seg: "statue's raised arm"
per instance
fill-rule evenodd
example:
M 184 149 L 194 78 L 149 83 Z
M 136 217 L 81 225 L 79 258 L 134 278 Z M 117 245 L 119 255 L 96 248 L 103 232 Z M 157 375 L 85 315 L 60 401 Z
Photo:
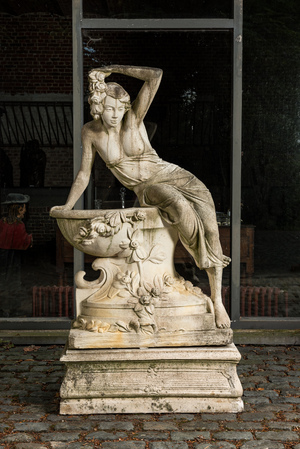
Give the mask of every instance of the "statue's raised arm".
M 121 65 L 112 65 L 92 70 L 89 74 L 89 77 L 97 77 L 104 80 L 105 78 L 113 73 L 129 76 L 144 81 L 144 83 L 132 105 L 132 110 L 135 114 L 138 120 L 142 121 L 144 118 L 155 96 L 160 84 L 162 78 L 163 72 L 160 68 L 141 67 Z M 90 90 L 94 90 L 96 86 L 94 85 L 90 86 Z M 106 88 L 104 84 L 102 88 Z M 103 73 L 103 79 L 101 76 Z

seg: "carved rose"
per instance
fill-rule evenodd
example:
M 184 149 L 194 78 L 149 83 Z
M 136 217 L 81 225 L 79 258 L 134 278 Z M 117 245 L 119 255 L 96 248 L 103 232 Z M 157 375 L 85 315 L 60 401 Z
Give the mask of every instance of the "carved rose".
M 108 234 L 111 235 L 111 227 L 107 225 L 104 223 L 94 223 L 92 226 L 93 230 L 98 234 L 101 236 L 105 235 L 108 236 Z
M 142 242 L 142 235 L 141 231 L 137 229 L 138 230 L 132 231 L 130 228 L 127 233 L 128 239 L 121 242 L 119 246 L 123 250 L 118 253 L 118 257 L 122 258 L 126 258 L 127 263 L 139 262 L 144 260 L 147 256 L 145 249 L 141 246 Z
M 113 282 L 113 287 L 117 289 L 123 289 L 125 288 L 129 289 L 129 288 L 132 284 L 132 282 L 136 275 L 136 273 L 128 270 L 124 273 L 120 272 L 116 274 L 115 278 Z
M 175 282 L 173 277 L 172 276 L 168 274 L 164 274 L 163 280 L 165 285 L 169 287 L 173 286 Z
M 101 82 L 96 82 L 94 85 L 94 89 L 99 92 L 104 92 L 106 91 L 106 87 L 107 87 L 105 83 Z
M 140 210 L 136 210 L 133 216 L 133 220 L 137 221 L 141 221 L 145 220 L 146 216 L 145 212 L 143 212 Z
M 140 304 L 145 305 L 149 305 L 151 301 L 151 297 L 148 295 L 144 295 L 140 297 L 139 300 Z

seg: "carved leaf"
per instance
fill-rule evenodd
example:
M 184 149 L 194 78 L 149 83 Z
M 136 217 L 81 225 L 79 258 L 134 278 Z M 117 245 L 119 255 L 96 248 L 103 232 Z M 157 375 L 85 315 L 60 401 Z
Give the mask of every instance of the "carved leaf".
M 137 292 L 137 293 L 139 297 L 144 296 L 148 295 L 147 294 L 147 291 L 142 287 L 138 287 Z
M 129 332 L 130 330 L 128 324 L 126 324 L 126 323 L 122 321 L 118 321 L 117 323 L 116 321 L 117 326 L 118 326 L 120 331 L 123 332 Z
M 118 233 L 121 229 L 121 225 L 117 225 L 116 227 L 112 229 L 111 234 L 114 235 Z
M 152 285 L 149 283 L 145 281 L 144 284 L 145 289 L 150 293 L 152 289 Z
M 121 290 L 120 292 L 119 290 L 118 296 L 122 298 L 126 298 L 126 297 L 130 296 L 130 292 L 126 290 Z
M 107 215 L 106 219 L 107 218 L 110 225 L 110 226 L 115 227 L 121 224 L 121 214 L 118 212 L 113 212 L 108 214 Z
M 153 315 L 154 311 L 154 306 L 152 305 L 147 305 L 149 306 L 145 306 L 145 310 L 150 314 Z
M 164 288 L 164 282 L 161 276 L 157 275 L 155 275 L 154 279 L 153 283 L 154 281 L 154 286 L 160 290 L 162 291 Z
M 164 253 L 162 252 L 159 253 L 154 256 L 151 256 L 148 260 L 153 263 L 155 264 L 159 264 L 163 262 L 164 261 L 166 257 Z
M 112 333 L 117 332 L 119 328 L 116 324 L 112 324 L 109 329 L 108 332 Z
M 140 275 L 137 273 L 136 272 L 133 276 L 132 281 L 132 287 L 133 291 L 136 291 L 138 287 L 140 279 Z
M 164 252 L 160 250 L 157 246 L 154 246 L 151 250 L 149 255 L 148 260 L 153 263 L 158 264 L 162 263 L 166 258 L 166 256 Z
M 136 249 L 136 255 L 138 259 L 137 261 L 140 260 L 144 260 L 147 256 L 146 250 L 141 246 Z
M 119 246 L 120 248 L 125 249 L 129 248 L 129 243 L 131 242 L 124 240 L 120 242 Z
M 107 296 L 112 299 L 116 297 L 117 296 L 119 292 L 119 288 L 116 287 L 118 286 L 112 285 L 109 291 Z
M 124 212 L 120 212 L 120 218 L 123 223 L 125 223 L 127 220 L 126 213 Z
M 92 244 L 93 242 L 90 240 L 84 240 L 80 243 L 84 246 L 87 246 Z
M 110 327 L 110 324 L 108 323 L 104 323 L 106 322 L 102 323 L 101 324 L 98 328 L 98 332 L 100 333 L 104 333 L 108 331 Z
M 129 327 L 133 329 L 135 332 L 139 332 L 138 331 L 140 327 L 140 325 L 138 321 L 138 320 L 131 320 L 129 324 Z
M 152 326 L 150 325 L 142 325 L 140 329 L 142 333 L 144 333 L 148 335 L 150 335 L 154 333 L 154 330 Z
M 143 310 L 143 306 L 139 303 L 138 302 L 134 308 L 134 310 L 135 312 L 139 312 Z

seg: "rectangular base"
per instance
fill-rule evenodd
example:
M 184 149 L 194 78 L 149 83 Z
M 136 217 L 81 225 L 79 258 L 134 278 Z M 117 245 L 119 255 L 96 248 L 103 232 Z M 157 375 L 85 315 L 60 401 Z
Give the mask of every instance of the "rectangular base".
M 118 414 L 166 413 L 199 413 L 203 412 L 208 413 L 238 413 L 243 411 L 243 402 L 241 398 L 206 398 L 192 397 L 186 398 L 170 397 L 164 398 L 146 397 L 141 402 L 141 398 L 108 398 L 102 399 L 98 398 L 94 399 L 70 399 L 62 400 L 60 406 L 60 414 L 111 414 L 109 413 Z
M 65 414 L 138 413 L 171 413 L 229 412 L 236 413 L 243 410 L 242 389 L 236 370 L 240 355 L 234 344 L 220 347 L 195 347 L 173 348 L 73 350 L 67 349 L 60 360 L 66 364 L 67 370 L 61 389 L 60 413 Z

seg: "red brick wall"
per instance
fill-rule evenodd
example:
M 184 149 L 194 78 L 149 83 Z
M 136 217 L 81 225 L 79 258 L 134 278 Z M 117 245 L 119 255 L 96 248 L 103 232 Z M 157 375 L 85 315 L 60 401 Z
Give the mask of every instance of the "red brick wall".
M 13 94 L 24 93 L 72 93 L 72 26 L 70 18 L 41 13 L 18 16 L 12 16 L 5 14 L 0 14 L 0 39 L 1 43 L 0 50 L 1 69 L 0 86 L 0 91 Z
M 70 147 L 55 147 L 53 148 L 42 148 L 46 155 L 47 161 L 46 163 L 44 187 L 62 187 L 71 186 L 73 179 L 73 149 Z M 14 186 L 16 187 L 20 185 L 20 154 L 21 148 L 17 147 L 8 148 L 2 147 L 8 156 L 13 166 L 13 174 Z

